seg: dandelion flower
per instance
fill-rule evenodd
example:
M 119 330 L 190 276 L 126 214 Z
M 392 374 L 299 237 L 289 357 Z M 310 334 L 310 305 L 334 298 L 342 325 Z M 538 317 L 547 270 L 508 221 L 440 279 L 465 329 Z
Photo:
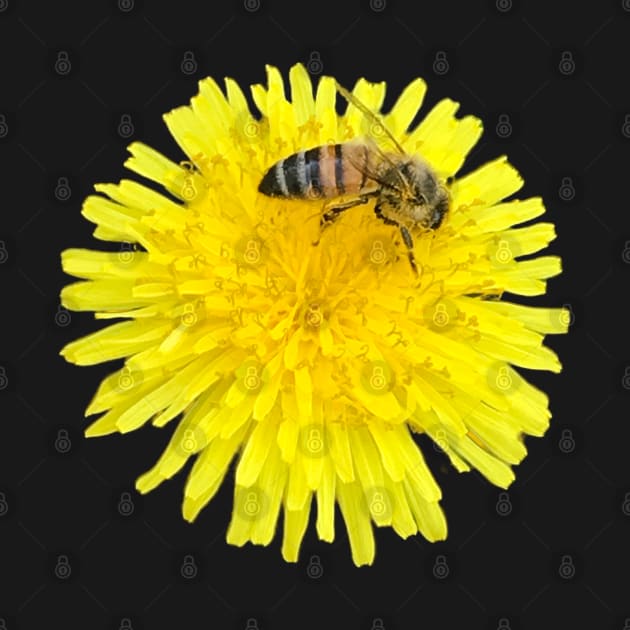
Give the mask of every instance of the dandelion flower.
M 448 188 L 451 207 L 440 228 L 413 235 L 418 274 L 412 271 L 398 230 L 375 217 L 372 201 L 345 211 L 316 245 L 322 202 L 271 198 L 257 192 L 262 176 L 272 164 L 299 150 L 372 135 L 386 149 L 387 137 L 372 132 L 370 119 L 351 103 L 337 115 L 335 79 L 324 75 L 314 89 L 302 64 L 289 72 L 290 99 L 277 69 L 269 66 L 267 86 L 253 85 L 252 96 L 261 116 L 253 116 L 240 87 L 226 78 L 224 92 L 211 77 L 202 80 L 191 104 L 164 115 L 168 128 L 188 158 L 178 165 L 142 143 L 131 143 L 127 168 L 165 188 L 166 195 L 134 180 L 94 186 L 99 194 L 87 197 L 81 213 L 96 225 L 95 238 L 121 243 L 118 253 L 69 248 L 62 255 L 63 270 L 81 280 L 63 288 L 61 296 L 64 307 L 119 321 L 65 346 L 62 356 L 81 366 L 124 358 L 123 367 L 104 379 L 85 414 L 101 414 L 86 431 L 87 436 L 133 431 L 149 422 L 159 428 L 178 418 L 170 443 L 155 465 L 137 479 L 137 489 L 144 494 L 175 475 L 190 458 L 194 459 L 185 487 L 182 516 L 191 522 L 214 496 L 234 462 L 234 507 L 226 538 L 233 545 L 270 543 L 283 510 L 282 557 L 294 563 L 314 504 L 318 538 L 331 542 L 335 535 L 335 503 L 341 508 L 355 565 L 372 564 L 375 553 L 373 526 L 391 526 L 403 539 L 418 532 L 430 541 L 446 539 L 447 525 L 440 505 L 441 493 L 413 436 L 422 432 L 439 445 L 459 472 L 475 469 L 495 485 L 506 489 L 514 479 L 512 467 L 526 456 L 523 435 L 543 436 L 550 419 L 547 396 L 527 382 L 513 367 L 560 372 L 558 357 L 543 344 L 545 333 L 566 333 L 568 320 L 563 309 L 530 307 L 501 300 L 504 293 L 527 296 L 544 294 L 547 279 L 562 271 L 558 256 L 517 259 L 542 250 L 556 235 L 550 222 L 516 226 L 545 213 L 541 198 L 503 201 L 522 187 L 522 178 L 503 156 L 460 178 L 454 177 L 483 130 L 475 117 L 455 118 L 458 103 L 442 99 L 415 128 L 409 129 L 427 90 L 423 79 L 411 81 L 381 121 L 408 153 L 423 156 Z M 372 111 L 380 112 L 386 84 L 358 80 L 352 93 Z

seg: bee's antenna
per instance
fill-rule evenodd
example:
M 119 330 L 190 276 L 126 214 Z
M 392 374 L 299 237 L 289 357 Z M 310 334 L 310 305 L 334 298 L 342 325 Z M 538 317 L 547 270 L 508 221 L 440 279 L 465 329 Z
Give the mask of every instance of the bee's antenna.
M 335 80 L 336 89 L 347 101 L 356 107 L 369 118 L 373 122 L 381 127 L 386 135 L 392 142 L 396 148 L 402 155 L 406 153 L 390 131 L 376 113 L 372 111 L 347 89 L 342 86 Z

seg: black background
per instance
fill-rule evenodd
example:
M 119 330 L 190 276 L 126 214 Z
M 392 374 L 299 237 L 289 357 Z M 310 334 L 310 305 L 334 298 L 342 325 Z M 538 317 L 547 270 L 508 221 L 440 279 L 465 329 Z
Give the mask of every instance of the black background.
M 508 0 L 459 2 L 293 2 L 278 0 L 235 2 L 152 1 L 36 2 L 1 0 L 0 15 L 0 128 L 2 328 L 0 402 L 0 628 L 234 628 L 408 628 L 533 629 L 630 627 L 630 493 L 628 411 L 630 382 L 622 380 L 630 361 L 626 302 L 630 272 L 630 210 L 628 199 L 630 130 L 623 127 L 630 110 L 630 1 L 582 3 Z M 80 369 L 57 355 L 64 343 L 101 326 L 90 315 L 59 311 L 59 290 L 70 279 L 60 271 L 59 253 L 67 247 L 106 247 L 91 237 L 93 226 L 78 214 L 93 184 L 133 176 L 122 167 L 128 143 L 139 138 L 177 161 L 185 159 L 163 125 L 161 114 L 190 100 L 202 76 L 233 76 L 242 86 L 265 81 L 265 63 L 276 64 L 284 74 L 294 62 L 318 60 L 324 72 L 351 86 L 358 77 L 388 81 L 387 109 L 401 89 L 417 75 L 429 81 L 427 106 L 446 96 L 461 102 L 461 114 L 475 114 L 484 120 L 485 132 L 464 171 L 505 152 L 527 181 L 519 197 L 542 194 L 559 236 L 548 250 L 563 256 L 564 274 L 550 281 L 547 297 L 519 302 L 570 306 L 574 319 L 568 335 L 548 339 L 565 364 L 562 374 L 526 374 L 550 395 L 553 423 L 544 439 L 527 439 L 529 455 L 517 469 L 517 480 L 508 492 L 511 508 L 504 517 L 496 509 L 499 491 L 475 473 L 458 475 L 427 442 L 421 445 L 442 489 L 450 533 L 446 542 L 433 545 L 418 537 L 402 541 L 390 529 L 378 530 L 375 565 L 358 569 L 352 564 L 344 525 L 338 514 L 336 540 L 332 545 L 317 540 L 312 518 L 298 564 L 286 564 L 280 556 L 280 530 L 270 547 L 234 548 L 224 542 L 232 502 L 232 477 L 192 526 L 179 515 L 185 472 L 142 498 L 132 489 L 136 477 L 155 463 L 173 427 L 85 440 L 83 411 L 111 364 Z M 198 572 L 192 580 L 180 573 L 185 555 L 192 555 Z M 134 511 L 126 517 L 117 510 L 122 492 L 129 492 Z M 449 570 L 446 580 L 434 577 L 436 556 L 443 555 Z M 180 65 L 187 50 L 193 53 L 197 71 L 187 76 Z M 134 133 L 124 139 L 118 131 L 122 114 L 129 114 Z M 318 554 L 324 574 L 310 578 L 307 565 Z M 512 131 L 505 137 L 496 127 L 500 115 L 507 115 Z M 69 199 L 54 193 L 62 177 L 68 178 Z M 54 448 L 62 430 L 68 431 L 68 452 Z M 54 71 L 65 51 L 70 64 L 68 75 Z M 54 573 L 65 554 L 70 574 Z M 447 72 L 433 63 L 444 52 Z M 572 188 L 564 197 L 560 188 L 568 177 Z M 560 572 L 564 555 L 574 570 Z M 569 74 L 560 71 L 569 52 Z

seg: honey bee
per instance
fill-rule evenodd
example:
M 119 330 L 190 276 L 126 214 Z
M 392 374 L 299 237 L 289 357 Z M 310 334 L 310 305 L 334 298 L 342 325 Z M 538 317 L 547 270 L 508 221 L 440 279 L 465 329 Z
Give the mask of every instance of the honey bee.
M 449 207 L 449 194 L 431 167 L 421 157 L 407 154 L 378 116 L 341 85 L 336 83 L 337 91 L 350 103 L 356 107 L 376 126 L 382 130 L 396 150 L 389 152 L 382 151 L 373 139 L 369 138 L 341 143 L 318 146 L 292 154 L 272 165 L 265 173 L 258 187 L 259 192 L 267 196 L 291 199 L 330 200 L 325 206 L 320 218 L 320 233 L 346 210 L 375 198 L 374 212 L 385 224 L 397 226 L 407 247 L 409 262 L 414 273 L 418 273 L 413 251 L 414 245 L 410 230 L 418 227 L 433 230 L 440 226 Z M 339 197 L 351 197 L 343 202 Z

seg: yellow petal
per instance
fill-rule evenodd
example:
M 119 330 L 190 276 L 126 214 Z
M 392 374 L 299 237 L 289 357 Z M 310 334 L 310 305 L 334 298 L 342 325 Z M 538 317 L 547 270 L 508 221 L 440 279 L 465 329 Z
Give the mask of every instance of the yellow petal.
M 375 547 L 372 527 L 364 496 L 360 487 L 356 482 L 348 484 L 341 482 L 336 487 L 337 496 L 347 529 L 351 548 L 353 562 L 358 566 L 370 565 L 374 562 Z

